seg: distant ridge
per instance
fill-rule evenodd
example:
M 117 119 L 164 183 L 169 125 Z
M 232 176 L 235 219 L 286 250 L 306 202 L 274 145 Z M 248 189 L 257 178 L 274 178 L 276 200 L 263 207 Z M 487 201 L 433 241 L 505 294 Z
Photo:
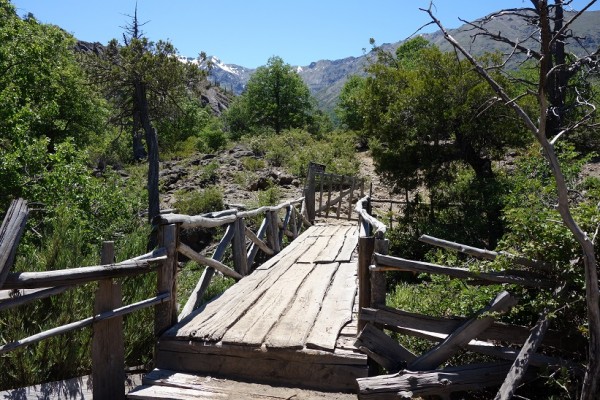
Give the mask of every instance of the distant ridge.
M 335 106 L 340 92 L 347 78 L 352 75 L 364 75 L 364 69 L 368 62 L 371 52 L 359 57 L 349 57 L 337 60 L 321 60 L 313 62 L 306 66 L 297 66 L 298 73 L 307 84 L 312 94 L 316 98 L 320 108 L 326 111 L 332 111 Z M 213 68 L 211 72 L 211 80 L 227 90 L 231 90 L 236 94 L 242 93 L 247 82 L 254 70 L 233 64 L 222 64 L 218 58 L 213 58 Z M 580 38 L 580 43 L 589 51 L 594 51 L 600 47 L 600 11 L 587 11 L 572 26 L 573 34 Z M 458 28 L 449 30 L 450 34 L 456 38 L 460 43 L 467 46 L 474 55 L 480 55 L 486 52 L 507 52 L 511 49 L 506 45 L 501 44 L 490 39 L 481 37 L 473 42 L 467 24 Z M 519 18 L 508 16 L 502 16 L 491 19 L 486 25 L 490 31 L 499 32 L 508 37 L 513 39 L 530 37 L 533 27 L 527 25 Z M 444 51 L 452 50 L 450 44 L 445 41 L 440 30 L 432 33 L 421 35 Z M 401 45 L 403 41 L 380 45 L 384 49 L 393 51 Z M 566 17 L 573 16 L 575 12 L 566 12 Z M 579 47 L 578 55 L 582 55 L 585 51 Z

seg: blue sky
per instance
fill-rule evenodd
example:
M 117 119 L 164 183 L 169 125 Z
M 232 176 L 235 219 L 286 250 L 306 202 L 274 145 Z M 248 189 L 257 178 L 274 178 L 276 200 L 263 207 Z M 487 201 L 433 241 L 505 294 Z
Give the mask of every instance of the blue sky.
M 374 37 L 378 44 L 389 43 L 405 39 L 428 21 L 428 16 L 417 8 L 429 6 L 429 0 L 373 0 L 369 1 L 345 0 L 304 0 L 300 1 L 278 0 L 172 0 L 168 2 L 156 0 L 138 0 L 138 19 L 147 23 L 142 29 L 151 40 L 169 39 L 182 55 L 194 57 L 201 51 L 219 57 L 223 62 L 236 64 L 251 68 L 266 64 L 268 58 L 274 55 L 281 56 L 286 63 L 302 66 L 321 59 L 335 59 L 363 55 L 363 49 L 370 49 L 369 39 Z M 135 0 L 13 0 L 20 16 L 30 12 L 43 22 L 56 24 L 82 40 L 107 43 L 111 38 L 122 38 L 122 28 L 131 20 L 126 16 L 134 13 Z M 531 2 L 524 0 L 436 0 L 436 16 L 449 28 L 460 26 L 459 18 L 473 20 L 503 8 L 527 7 Z M 576 0 L 572 3 L 577 10 L 588 1 Z M 600 10 L 600 4 L 595 4 L 592 9 Z M 434 31 L 430 26 L 425 32 Z

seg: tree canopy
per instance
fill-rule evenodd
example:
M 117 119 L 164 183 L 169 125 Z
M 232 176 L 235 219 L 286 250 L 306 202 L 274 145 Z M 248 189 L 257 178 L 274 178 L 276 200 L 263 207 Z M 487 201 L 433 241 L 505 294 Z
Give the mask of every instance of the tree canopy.
M 232 105 L 228 114 L 228 122 L 229 128 L 233 135 L 238 136 L 248 131 L 264 128 L 270 129 L 279 134 L 286 129 L 304 127 L 310 123 L 313 115 L 313 104 L 308 87 L 293 68 L 279 57 L 274 56 L 269 59 L 266 66 L 259 67 L 249 80 L 246 90 Z
M 444 53 L 421 37 L 405 42 L 394 54 L 378 49 L 376 62 L 368 67 L 368 77 L 351 79 L 343 91 L 339 107 L 343 122 L 354 129 L 359 129 L 369 140 L 378 171 L 400 191 L 407 193 L 419 187 L 426 187 L 433 207 L 447 192 L 446 185 L 456 179 L 458 169 L 466 167 L 474 172 L 473 184 L 478 186 L 484 205 L 481 216 L 489 222 L 489 243 L 493 245 L 501 233 L 498 227 L 500 215 L 499 204 L 482 188 L 493 183 L 495 176 L 491 161 L 503 155 L 508 148 L 522 145 L 529 139 L 513 115 L 505 108 L 482 78 L 477 75 L 466 61 L 458 60 L 453 53 Z

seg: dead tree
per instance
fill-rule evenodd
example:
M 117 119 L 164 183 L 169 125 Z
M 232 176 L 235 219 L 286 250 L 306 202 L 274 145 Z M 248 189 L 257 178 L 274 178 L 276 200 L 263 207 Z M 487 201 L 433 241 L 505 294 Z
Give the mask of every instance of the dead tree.
M 598 68 L 600 61 L 600 48 L 590 52 L 586 56 L 567 63 L 565 45 L 569 30 L 575 20 L 597 0 L 590 1 L 587 6 L 567 21 L 564 15 L 564 6 L 569 5 L 572 1 L 554 0 L 554 4 L 550 5 L 547 0 L 531 0 L 533 8 L 506 10 L 499 13 L 509 13 L 531 19 L 536 27 L 536 39 L 539 49 L 530 49 L 521 42 L 504 37 L 500 34 L 487 31 L 482 25 L 470 24 L 479 29 L 477 33 L 513 45 L 513 51 L 509 57 L 521 52 L 537 60 L 539 77 L 534 94 L 539 106 L 539 114 L 529 115 L 506 90 L 495 81 L 490 73 L 459 43 L 452 37 L 432 12 L 432 5 L 423 11 L 428 13 L 432 20 L 441 30 L 446 38 L 462 56 L 469 60 L 481 76 L 485 79 L 507 106 L 511 107 L 535 137 L 541 146 L 548 162 L 557 185 L 558 209 L 564 224 L 571 231 L 581 248 L 585 274 L 587 312 L 589 331 L 588 363 L 582 390 L 581 399 L 594 399 L 600 397 L 600 315 L 597 268 L 597 262 L 593 242 L 573 218 L 569 205 L 568 188 L 554 146 L 560 138 L 589 122 L 596 110 L 594 104 L 579 97 L 573 106 L 586 110 L 576 120 L 570 121 L 566 118 L 574 109 L 566 106 L 567 93 L 570 79 L 585 68 Z

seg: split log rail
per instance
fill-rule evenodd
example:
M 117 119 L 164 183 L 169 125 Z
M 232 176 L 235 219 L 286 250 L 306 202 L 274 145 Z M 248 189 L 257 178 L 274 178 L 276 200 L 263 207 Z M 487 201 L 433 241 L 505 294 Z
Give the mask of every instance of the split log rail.
M 533 329 L 495 322 L 493 315 L 507 311 L 517 303 L 517 299 L 505 290 L 501 292 L 486 306 L 470 318 L 446 318 L 432 317 L 389 308 L 385 305 L 386 292 L 385 271 L 400 271 L 444 275 L 475 285 L 512 284 L 536 288 L 550 288 L 556 285 L 544 278 L 543 272 L 548 270 L 549 266 L 534 260 L 529 260 L 509 254 L 480 249 L 423 235 L 421 241 L 483 259 L 492 260 L 501 255 L 513 262 L 540 271 L 536 273 L 511 270 L 496 272 L 474 272 L 464 268 L 451 267 L 387 256 L 386 226 L 370 214 L 371 200 L 367 195 L 356 204 L 360 222 L 358 254 L 359 302 L 359 331 L 355 345 L 369 356 L 372 362 L 387 370 L 389 374 L 357 379 L 359 399 L 394 399 L 407 397 L 435 395 L 445 397 L 456 391 L 479 390 L 491 386 L 501 386 L 495 399 L 510 399 L 519 383 L 532 372 L 527 370 L 529 365 L 553 369 L 564 367 L 576 374 L 584 374 L 584 368 L 577 363 L 536 352 L 539 346 L 565 347 L 564 339 L 558 333 L 548 331 L 548 314 L 544 312 Z M 383 329 L 406 335 L 421 338 L 437 343 L 422 355 L 415 355 L 385 333 Z M 462 349 L 496 358 L 501 361 L 495 362 L 439 368 Z M 521 347 L 505 346 L 497 343 L 510 343 Z

